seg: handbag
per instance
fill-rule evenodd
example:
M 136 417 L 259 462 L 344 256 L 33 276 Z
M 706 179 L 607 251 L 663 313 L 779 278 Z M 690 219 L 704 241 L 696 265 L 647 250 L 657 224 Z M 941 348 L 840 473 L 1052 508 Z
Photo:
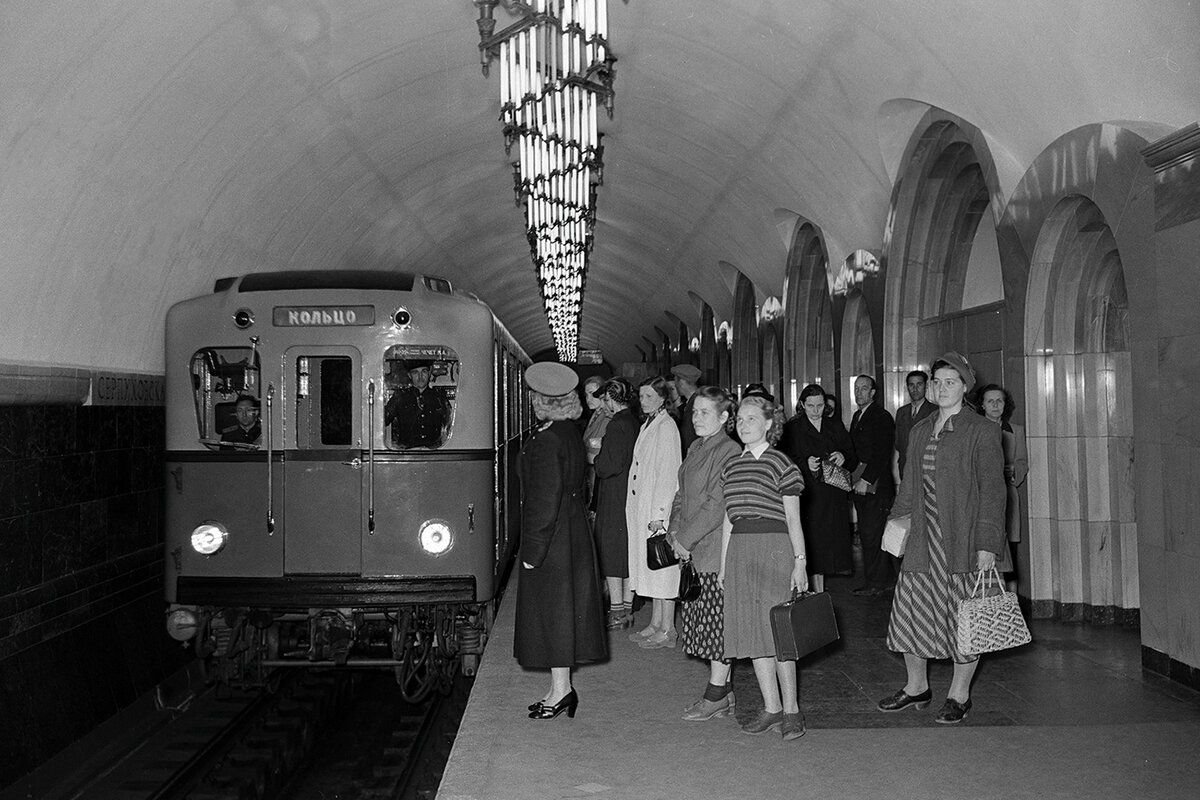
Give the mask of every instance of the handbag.
M 667 538 L 667 532 L 663 530 L 649 536 L 646 541 L 647 551 L 647 562 L 650 569 L 654 570 L 663 569 L 679 563 L 679 559 Z
M 796 660 L 840 639 L 831 596 L 826 592 L 813 592 L 797 593 L 793 591 L 791 599 L 770 609 L 770 621 L 776 652 L 775 656 L 778 661 Z
M 690 559 L 681 563 L 680 570 L 679 591 L 678 598 L 679 602 L 692 602 L 699 598 L 701 591 L 701 584 L 699 574 Z
M 820 459 L 821 473 L 821 477 L 823 482 L 828 485 L 846 492 L 850 491 L 852 487 L 850 471 L 826 459 Z
M 960 602 L 957 614 L 957 633 L 958 647 L 961 652 L 969 655 L 1006 649 L 1022 645 L 1031 641 L 1031 634 L 1021 612 L 1016 594 L 1006 590 L 998 570 L 994 566 L 989 574 L 984 570 L 979 571 L 970 597 Z M 990 578 L 994 575 L 1000 593 L 985 597 Z
M 910 515 L 904 515 L 899 517 L 888 519 L 883 533 L 881 549 L 897 557 L 902 557 L 904 554 L 906 542 L 909 533 L 911 521 Z

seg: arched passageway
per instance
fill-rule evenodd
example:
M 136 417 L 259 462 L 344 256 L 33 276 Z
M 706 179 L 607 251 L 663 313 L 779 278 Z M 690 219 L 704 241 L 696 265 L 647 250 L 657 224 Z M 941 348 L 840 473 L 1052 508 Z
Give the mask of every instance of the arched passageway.
M 1025 337 L 1026 414 L 1033 466 L 1040 478 L 1031 484 L 1029 502 L 1031 580 L 1033 597 L 1052 601 L 1064 618 L 1111 617 L 1115 609 L 1137 608 L 1139 600 L 1136 518 L 1133 499 L 1133 389 L 1128 318 L 1129 304 L 1122 261 L 1113 232 L 1101 210 L 1085 196 L 1070 196 L 1060 201 L 1045 221 L 1033 253 L 1026 296 Z

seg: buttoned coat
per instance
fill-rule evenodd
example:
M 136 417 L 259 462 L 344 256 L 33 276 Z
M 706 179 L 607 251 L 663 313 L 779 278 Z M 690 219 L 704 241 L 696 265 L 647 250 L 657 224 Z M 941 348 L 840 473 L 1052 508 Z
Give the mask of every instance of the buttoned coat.
M 741 451 L 738 446 L 723 430 L 706 437 L 696 439 L 688 450 L 678 473 L 679 486 L 673 498 L 668 529 L 680 546 L 689 551 L 695 568 L 698 572 L 719 573 L 721 557 L 721 532 L 724 515 L 724 484 L 722 474 L 727 463 Z
M 997 565 L 1002 572 L 1011 569 L 1004 524 L 1006 499 L 1000 427 L 964 408 L 948 420 L 937 449 L 935 468 L 935 486 L 938 514 L 949 571 L 953 573 L 967 573 L 976 571 L 977 551 L 997 553 Z M 919 421 L 911 430 L 907 458 L 911 468 L 901 484 L 890 517 L 910 516 L 911 522 L 901 569 L 908 572 L 929 572 L 930 561 L 921 465 L 923 453 L 934 429 L 936 414 Z
M 626 511 L 629 471 L 632 463 L 634 446 L 638 437 L 639 425 L 631 410 L 622 408 L 609 420 L 594 465 L 597 483 L 595 528 L 602 574 L 607 577 L 629 577 L 628 532 Z
M 646 542 L 650 532 L 648 526 L 651 521 L 660 520 L 666 525 L 678 483 L 678 471 L 682 461 L 678 429 L 672 417 L 664 409 L 642 426 L 635 444 L 629 478 L 626 514 L 628 531 L 630 579 L 632 589 L 644 597 L 671 599 L 678 595 L 678 565 L 651 571 L 647 565 Z
M 571 421 L 556 421 L 538 430 L 527 442 L 521 454 L 522 521 L 514 646 L 514 654 L 521 666 L 535 668 L 562 667 L 601 659 L 608 655 L 595 550 L 583 505 L 584 450 L 578 427 Z

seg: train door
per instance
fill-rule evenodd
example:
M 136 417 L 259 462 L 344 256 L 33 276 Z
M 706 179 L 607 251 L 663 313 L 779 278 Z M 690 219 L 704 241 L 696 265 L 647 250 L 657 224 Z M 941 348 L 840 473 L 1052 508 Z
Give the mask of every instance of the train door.
M 346 346 L 299 346 L 287 349 L 284 359 L 284 415 L 292 424 L 285 424 L 284 465 L 285 573 L 361 574 L 362 565 L 361 543 L 364 517 L 362 505 L 362 365 L 359 350 Z

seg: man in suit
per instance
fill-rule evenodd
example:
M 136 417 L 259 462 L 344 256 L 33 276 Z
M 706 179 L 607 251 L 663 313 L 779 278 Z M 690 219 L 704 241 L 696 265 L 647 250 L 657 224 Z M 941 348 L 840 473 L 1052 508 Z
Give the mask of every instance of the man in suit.
M 852 591 L 857 595 L 880 596 L 894 585 L 896 571 L 893 557 L 881 549 L 883 531 L 896 494 L 892 471 L 892 463 L 895 440 L 895 424 L 890 414 L 876 400 L 876 382 L 871 376 L 861 375 L 854 380 L 854 396 L 857 407 L 852 419 L 850 434 L 860 465 L 854 472 L 853 498 L 858 520 L 858 529 L 863 554 L 865 583 Z
M 906 376 L 906 388 L 912 402 L 897 409 L 895 420 L 895 451 L 896 457 L 894 461 L 893 476 L 897 485 L 903 479 L 910 431 L 916 422 L 935 412 L 936 406 L 926 399 L 927 373 L 921 370 L 914 370 Z

